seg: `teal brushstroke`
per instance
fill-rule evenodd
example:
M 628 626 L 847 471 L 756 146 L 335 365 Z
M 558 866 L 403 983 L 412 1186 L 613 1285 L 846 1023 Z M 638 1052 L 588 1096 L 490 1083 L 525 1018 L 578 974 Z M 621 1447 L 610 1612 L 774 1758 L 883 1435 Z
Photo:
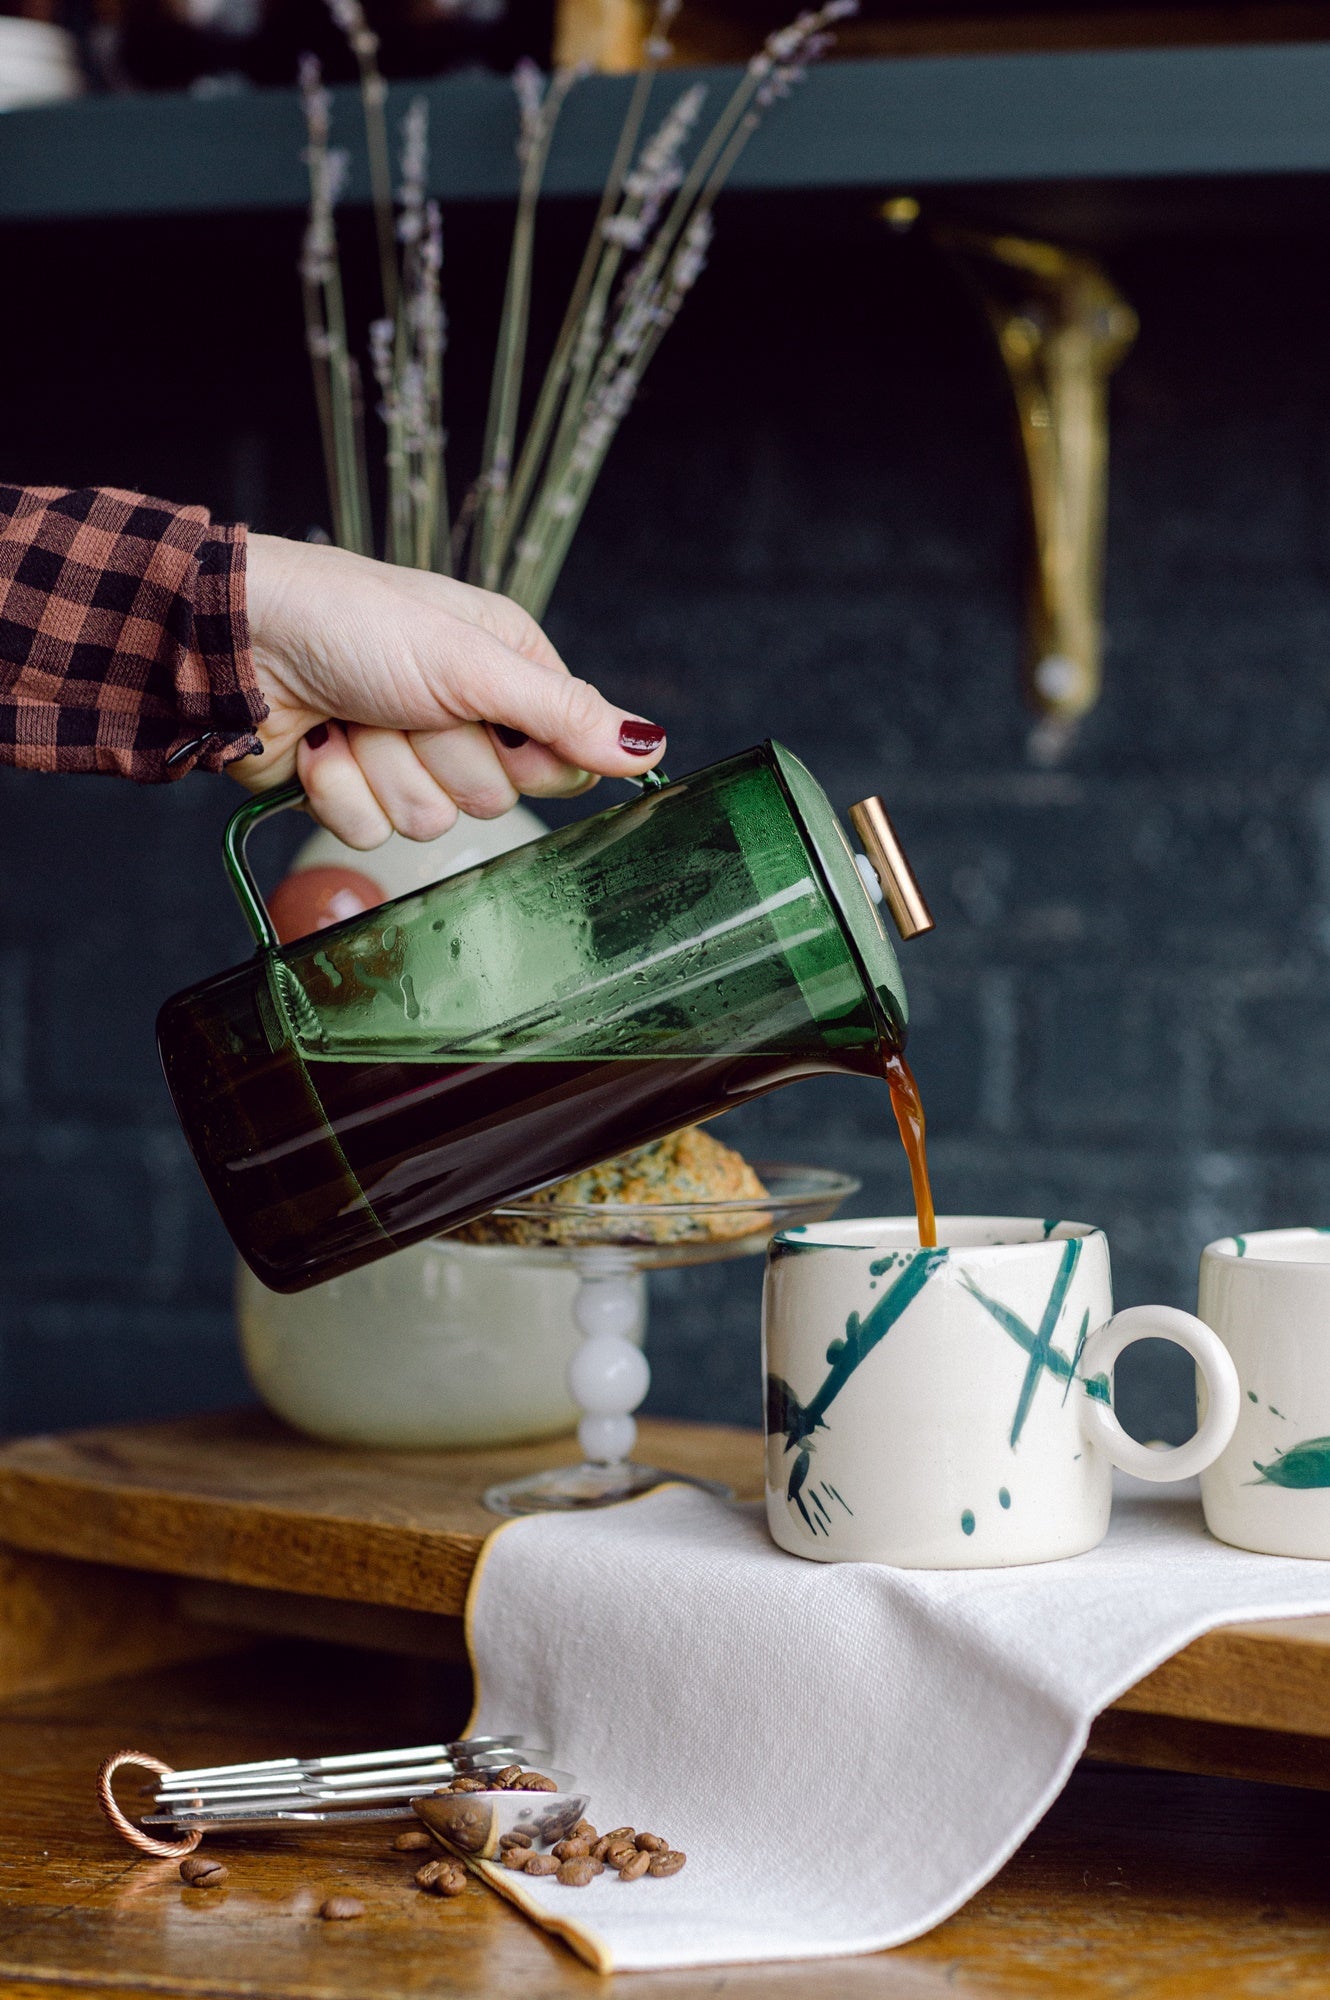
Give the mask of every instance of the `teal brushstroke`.
M 1054 1231 L 1060 1224 L 1061 1218 L 1046 1218 L 1043 1222 L 1043 1237 L 1045 1241 L 1050 1239 Z
M 1235 1236 L 1234 1240 L 1236 1248 L 1236 1254 L 1240 1258 L 1245 1256 L 1247 1245 L 1245 1236 Z
M 1071 1371 L 1067 1378 L 1064 1388 L 1062 1401 L 1064 1405 L 1069 1394 L 1072 1381 L 1080 1364 L 1089 1329 L 1089 1309 L 1087 1308 L 1083 1316 L 1075 1350 L 1072 1358 Z
M 961 1281 L 973 1296 L 1032 1359 L 1040 1338 L 1017 1313 L 983 1291 L 967 1273 L 961 1273 Z M 1040 1366 L 1064 1384 L 1079 1378 L 1086 1393 L 1095 1400 L 1111 1402 L 1111 1393 L 1107 1376 L 1102 1373 L 1090 1378 L 1076 1376 L 1076 1362 L 1052 1344 L 1051 1336 L 1041 1350 Z M 1064 1249 L 1079 1252 L 1080 1240 L 1072 1239 Z
M 975 1517 L 973 1512 L 967 1509 L 962 1513 L 961 1522 L 962 1531 L 967 1536 L 972 1535 L 975 1529 Z
M 870 1275 L 877 1277 L 881 1277 L 896 1264 L 898 1256 L 897 1252 L 892 1252 L 872 1262 L 869 1267 Z
M 1251 1484 L 1267 1483 L 1293 1489 L 1330 1488 L 1330 1437 L 1320 1437 L 1299 1442 L 1277 1457 L 1269 1466 L 1252 1461 L 1261 1478 Z
M 797 1506 L 811 1532 L 817 1532 L 801 1493 L 812 1464 L 808 1441 L 816 1430 L 825 1427 L 825 1413 L 853 1373 L 894 1326 L 937 1269 L 947 1261 L 946 1250 L 927 1250 L 908 1257 L 895 1281 L 863 1318 L 852 1312 L 846 1322 L 846 1337 L 833 1357 L 829 1348 L 829 1370 L 820 1388 L 808 1404 L 802 1404 L 785 1380 L 768 1374 L 766 1385 L 767 1435 L 784 1434 L 786 1451 L 796 1451 L 787 1486 L 787 1501 Z
M 1005 1510 L 1009 1509 L 1011 1505 L 1011 1496 L 1009 1491 L 1005 1486 L 999 1489 L 999 1502 L 1001 1507 Z
M 1070 1381 L 1074 1373 L 1073 1364 L 1051 1343 L 1083 1247 L 1080 1238 L 1066 1241 L 1038 1330 L 1034 1332 L 1014 1311 L 989 1297 L 963 1272 L 961 1281 L 1030 1357 L 1013 1418 L 1009 1441 L 1014 1449 L 1024 1427 L 1038 1382 L 1045 1368 L 1061 1380 Z

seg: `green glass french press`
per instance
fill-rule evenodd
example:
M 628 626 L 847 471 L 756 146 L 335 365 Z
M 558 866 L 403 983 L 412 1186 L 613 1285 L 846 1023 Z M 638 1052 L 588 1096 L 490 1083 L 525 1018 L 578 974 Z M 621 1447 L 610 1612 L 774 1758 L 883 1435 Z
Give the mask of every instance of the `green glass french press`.
M 902 1045 L 908 1012 L 898 965 L 867 881 L 821 788 L 791 753 L 770 742 L 674 782 L 648 778 L 636 798 L 303 939 L 280 946 L 246 859 L 246 837 L 259 820 L 302 797 L 297 786 L 247 802 L 230 819 L 224 841 L 228 871 L 260 948 L 250 961 L 171 998 L 158 1015 L 158 1044 L 168 1085 L 194 1155 L 228 1230 L 257 1277 L 276 1291 L 298 1291 L 461 1223 L 570 1174 L 808 1074 L 843 1071 L 881 1076 L 883 1053 Z M 856 830 L 906 935 L 931 923 L 879 800 L 851 808 Z

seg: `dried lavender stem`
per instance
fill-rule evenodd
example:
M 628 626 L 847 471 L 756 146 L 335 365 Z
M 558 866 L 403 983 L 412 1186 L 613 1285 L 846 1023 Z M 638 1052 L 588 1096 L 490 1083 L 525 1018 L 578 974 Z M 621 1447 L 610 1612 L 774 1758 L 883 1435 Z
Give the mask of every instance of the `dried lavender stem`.
M 485 484 L 479 508 L 477 540 L 472 555 L 473 580 L 491 589 L 498 588 L 499 573 L 495 556 L 497 533 L 506 503 L 528 330 L 536 210 L 548 152 L 561 106 L 578 73 L 568 69 L 557 72 L 551 81 L 524 158 L 492 390 L 482 478 Z
M 505 560 L 549 442 L 578 343 L 582 320 L 598 270 L 611 247 L 602 236 L 603 225 L 618 203 L 625 176 L 637 145 L 659 63 L 649 58 L 637 75 L 616 147 L 616 151 L 555 345 L 519 457 L 499 537 L 498 562 Z M 657 37 L 654 31 L 647 48 Z

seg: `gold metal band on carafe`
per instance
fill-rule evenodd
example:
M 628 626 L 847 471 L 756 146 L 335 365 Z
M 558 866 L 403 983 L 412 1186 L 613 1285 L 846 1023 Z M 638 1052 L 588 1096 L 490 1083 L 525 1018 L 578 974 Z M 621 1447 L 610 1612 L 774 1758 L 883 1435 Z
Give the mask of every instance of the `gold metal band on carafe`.
M 901 937 L 907 941 L 934 928 L 935 923 L 881 799 L 875 796 L 849 806 L 849 817 L 881 885 L 887 904 Z

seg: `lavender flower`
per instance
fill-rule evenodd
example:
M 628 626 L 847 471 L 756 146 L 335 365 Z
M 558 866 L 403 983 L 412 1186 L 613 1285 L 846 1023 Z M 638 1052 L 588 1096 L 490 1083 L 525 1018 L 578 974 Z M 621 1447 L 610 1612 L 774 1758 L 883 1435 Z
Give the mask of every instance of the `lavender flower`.
M 428 154 L 428 107 L 424 98 L 414 98 L 410 104 L 402 122 L 401 181 L 399 192 L 400 213 L 396 231 L 398 241 L 408 245 L 416 243 L 422 234 Z
M 344 35 L 358 58 L 370 59 L 377 54 L 379 43 L 377 35 L 370 29 L 359 0 L 327 0 L 328 10 L 334 22 Z

